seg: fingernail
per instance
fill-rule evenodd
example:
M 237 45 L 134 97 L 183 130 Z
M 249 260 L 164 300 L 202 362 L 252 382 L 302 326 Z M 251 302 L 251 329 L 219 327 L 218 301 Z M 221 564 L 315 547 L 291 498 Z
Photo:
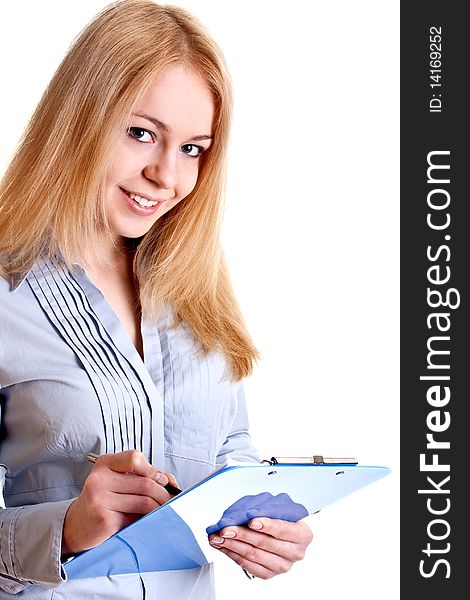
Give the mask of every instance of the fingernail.
M 262 528 L 263 526 L 262 522 L 260 521 L 254 521 L 249 524 L 250 528 L 252 528 L 258 530 Z
M 166 484 L 168 481 L 167 477 L 162 473 L 157 473 L 155 478 L 157 482 L 162 484 Z
M 236 536 L 236 532 L 233 530 L 227 530 L 221 535 L 225 538 L 233 538 Z
M 224 539 L 220 537 L 216 536 L 216 537 L 211 538 L 210 543 L 213 544 L 217 545 L 222 544 L 224 543 Z

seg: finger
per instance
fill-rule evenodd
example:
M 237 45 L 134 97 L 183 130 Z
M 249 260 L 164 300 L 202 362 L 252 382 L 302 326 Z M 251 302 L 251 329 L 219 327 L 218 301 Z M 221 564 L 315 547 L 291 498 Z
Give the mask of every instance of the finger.
M 135 450 L 131 450 L 119 453 L 103 455 L 97 460 L 96 466 L 99 468 L 105 466 L 114 471 L 127 474 L 134 474 L 143 477 L 148 477 L 154 480 L 162 486 L 167 485 L 170 480 L 169 475 L 174 479 L 172 475 L 164 473 L 157 467 L 150 464 L 142 452 Z
M 125 494 L 113 494 L 115 493 L 109 495 L 106 508 L 111 511 L 127 514 L 145 515 L 159 507 L 161 505 L 152 498 L 148 496 Z
M 179 487 L 177 481 L 172 473 L 166 472 L 161 471 L 158 467 L 152 466 L 151 472 L 148 476 L 156 480 L 159 484 L 164 486 L 169 483 L 175 487 Z
M 163 486 L 168 484 L 169 483 L 169 479 L 166 473 L 165 473 L 161 471 L 157 468 L 158 467 L 152 466 L 150 473 L 146 476 L 148 477 L 155 481 L 160 485 Z
M 253 562 L 246 557 L 239 554 L 227 548 L 220 548 L 221 552 L 232 559 L 237 564 L 244 569 L 256 577 L 263 579 L 269 579 L 279 573 L 283 572 L 285 571 L 273 571 L 261 564 Z
M 88 496 L 96 496 L 97 503 L 104 502 L 104 495 L 108 492 L 119 494 L 129 494 L 141 496 L 147 496 L 152 499 L 160 505 L 168 501 L 171 497 L 167 490 L 154 480 L 148 477 L 138 476 L 115 472 L 110 469 L 101 469 L 91 473 L 85 483 L 86 492 Z
M 255 518 L 248 523 L 248 527 L 253 530 L 267 534 L 277 539 L 299 544 L 305 548 L 311 543 L 313 536 L 310 528 L 306 523 L 301 521 L 297 522 L 291 522 L 279 519 L 259 518 Z
M 235 539 L 225 539 L 222 545 L 215 545 L 215 547 L 223 548 L 242 557 L 251 563 L 255 563 L 275 573 L 287 572 L 291 568 L 293 561 L 282 554 L 278 555 L 251 545 L 245 542 Z
M 232 528 L 222 530 L 216 535 L 211 537 L 209 541 L 215 547 L 225 546 L 243 556 L 243 546 L 248 551 L 247 547 L 254 548 L 262 552 L 268 553 L 272 556 L 279 557 L 287 560 L 291 562 L 302 560 L 305 555 L 305 548 L 298 544 L 277 539 L 265 534 L 251 531 L 245 527 L 230 527 Z M 215 538 L 217 543 L 212 543 Z
M 150 476 L 155 475 L 155 469 L 148 461 L 143 453 L 137 450 L 129 450 L 127 451 L 102 455 L 96 460 L 95 468 L 99 468 L 105 466 L 114 471 L 122 473 L 131 473 L 142 476 Z
M 161 505 L 168 501 L 172 498 L 171 494 L 166 490 L 160 482 L 156 482 L 155 480 L 148 477 L 132 476 L 124 475 L 123 478 L 133 479 L 133 482 L 123 482 L 125 487 L 125 493 L 130 493 L 142 496 L 147 496 L 151 498 Z
M 179 488 L 179 485 L 175 477 L 172 473 L 166 472 L 165 473 L 169 481 L 169 483 L 175 487 Z

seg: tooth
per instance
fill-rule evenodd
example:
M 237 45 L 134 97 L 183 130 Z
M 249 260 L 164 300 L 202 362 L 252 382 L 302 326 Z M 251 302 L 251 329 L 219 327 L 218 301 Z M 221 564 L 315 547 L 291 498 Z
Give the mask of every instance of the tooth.
M 152 201 L 147 199 L 143 197 L 141 197 L 133 193 L 129 193 L 130 198 L 134 200 L 142 206 L 149 207 L 157 206 L 158 202 Z

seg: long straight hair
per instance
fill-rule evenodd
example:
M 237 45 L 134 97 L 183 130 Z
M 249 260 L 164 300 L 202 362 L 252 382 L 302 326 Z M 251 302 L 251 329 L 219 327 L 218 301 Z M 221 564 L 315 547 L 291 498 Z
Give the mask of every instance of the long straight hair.
M 232 99 L 230 79 L 222 54 L 203 26 L 188 12 L 178 7 L 158 5 L 149 0 L 120 0 L 103 9 L 79 35 L 55 73 L 32 117 L 0 185 L 0 238 L 1 274 L 10 279 L 22 278 L 41 254 L 52 256 L 60 253 L 70 269 L 84 249 L 99 257 L 99 240 L 105 235 L 112 238 L 105 211 L 103 184 L 112 159 L 112 151 L 129 122 L 133 107 L 157 75 L 170 67 L 185 66 L 199 75 L 210 89 L 215 106 L 212 144 L 201 160 L 197 183 L 190 195 L 160 218 L 138 244 L 133 262 L 143 314 L 154 321 L 163 305 L 171 304 L 176 326 L 184 320 L 199 340 L 203 351 L 221 350 L 227 358 L 231 378 L 237 380 L 250 374 L 258 354 L 248 333 L 232 288 L 220 244 L 220 235 Z

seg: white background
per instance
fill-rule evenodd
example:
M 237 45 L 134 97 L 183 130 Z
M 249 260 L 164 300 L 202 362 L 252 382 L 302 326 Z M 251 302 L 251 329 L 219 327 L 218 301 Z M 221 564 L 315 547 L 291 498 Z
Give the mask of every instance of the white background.
M 399 415 L 398 306 L 399 213 L 398 176 L 398 121 L 399 1 L 314 0 L 264 1 L 179 0 L 172 3 L 188 8 L 203 21 L 223 48 L 232 72 L 236 95 L 224 240 L 234 283 L 249 326 L 263 358 L 246 386 L 253 437 L 263 456 L 317 454 L 358 457 L 360 463 L 391 466 L 393 474 L 308 518 L 316 536 L 305 560 L 286 574 L 267 582 L 246 580 L 240 569 L 221 556 L 216 579 L 219 600 L 305 598 L 319 600 L 362 599 L 396 600 L 399 596 L 398 419 Z M 2 2 L 0 6 L 1 125 L 0 166 L 4 166 L 43 90 L 74 36 L 106 2 L 102 0 Z

